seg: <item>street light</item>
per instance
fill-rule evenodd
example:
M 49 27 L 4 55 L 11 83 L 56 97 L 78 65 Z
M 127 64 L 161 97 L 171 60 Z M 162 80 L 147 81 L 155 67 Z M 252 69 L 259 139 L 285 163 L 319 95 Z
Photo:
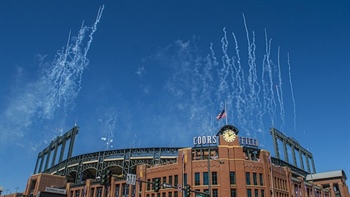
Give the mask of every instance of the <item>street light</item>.
M 209 197 L 213 196 L 212 195 L 211 186 L 211 178 L 210 163 L 211 159 L 210 148 L 208 151 L 208 165 L 207 163 L 208 167 L 208 178 L 209 184 L 208 182 Z M 217 160 L 213 159 L 215 160 L 211 160 L 213 161 L 217 161 L 221 164 L 225 163 L 223 162 L 225 161 Z
M 0 188 L 0 197 L 2 192 L 3 191 L 3 187 L 1 185 Z

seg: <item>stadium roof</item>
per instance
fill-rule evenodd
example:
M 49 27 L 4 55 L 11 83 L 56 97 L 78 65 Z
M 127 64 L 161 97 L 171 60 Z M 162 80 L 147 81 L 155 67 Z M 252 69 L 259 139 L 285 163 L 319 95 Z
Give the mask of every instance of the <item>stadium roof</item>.
M 308 181 L 324 179 L 337 178 L 344 177 L 346 181 L 347 178 L 345 172 L 342 170 L 336 170 L 338 171 L 334 171 L 319 173 L 313 174 L 309 174 L 306 176 L 306 180 Z

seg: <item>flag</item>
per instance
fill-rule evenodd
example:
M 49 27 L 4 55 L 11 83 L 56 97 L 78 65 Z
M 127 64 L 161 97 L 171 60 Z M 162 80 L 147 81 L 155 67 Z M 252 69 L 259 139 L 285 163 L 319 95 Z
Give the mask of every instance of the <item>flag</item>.
M 221 113 L 218 114 L 216 118 L 217 120 L 218 122 L 218 120 L 226 117 L 226 113 L 224 108 Z

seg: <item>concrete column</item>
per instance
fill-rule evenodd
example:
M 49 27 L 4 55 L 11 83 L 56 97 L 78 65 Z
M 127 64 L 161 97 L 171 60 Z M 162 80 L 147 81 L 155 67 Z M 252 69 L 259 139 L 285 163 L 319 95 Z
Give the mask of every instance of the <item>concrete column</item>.
M 74 145 L 76 133 L 77 133 L 77 127 L 74 127 L 73 130 L 70 140 L 70 142 L 68 151 L 67 158 L 70 158 L 72 155 Z
M 49 147 L 48 150 L 48 151 L 46 155 L 46 159 L 44 171 L 45 170 L 47 169 L 49 164 L 50 156 L 51 151 Z
M 344 188 L 344 184 L 342 182 L 338 182 L 338 186 L 340 193 L 340 194 L 342 197 L 346 196 L 345 189 Z
M 278 144 L 277 139 L 275 135 L 275 129 L 273 128 L 272 127 L 271 132 L 273 140 L 274 147 L 275 153 L 277 158 L 280 159 L 279 151 L 278 148 Z
M 288 164 L 289 162 L 289 161 L 287 149 L 286 141 L 284 140 L 283 140 L 284 154 L 285 160 Z
M 300 149 L 299 151 L 299 157 L 300 161 L 301 169 L 304 170 L 304 164 L 302 155 L 303 155 L 302 151 Z
M 55 164 L 57 153 L 58 146 L 57 141 L 56 141 L 53 146 L 54 146 L 54 153 L 51 163 L 51 167 L 55 165 Z
M 65 138 L 62 143 L 61 148 L 59 160 L 58 164 L 59 163 L 61 163 L 63 159 L 65 148 L 66 142 Z
M 333 197 L 335 197 L 335 195 L 333 183 L 330 183 L 330 187 L 331 195 Z
M 293 164 L 296 168 L 297 166 L 296 158 L 295 151 L 295 147 L 293 146 L 291 146 L 292 150 L 293 160 Z
M 41 159 L 39 169 L 38 173 L 39 171 L 39 173 L 42 172 L 43 163 L 45 156 L 45 154 L 40 157 Z
M 316 170 L 313 158 L 311 158 L 311 160 L 313 168 L 313 173 L 316 173 Z
M 311 173 L 310 169 L 310 165 L 309 161 L 310 157 L 307 155 L 306 154 L 306 158 L 307 172 L 310 173 Z
M 303 178 L 300 177 L 299 179 L 301 180 L 301 189 L 300 187 L 301 191 L 301 195 L 304 197 L 308 196 L 307 195 L 306 196 L 307 192 L 305 188 L 305 183 L 303 179 Z
M 91 181 L 92 183 L 93 179 L 87 179 L 85 183 L 85 195 L 83 196 L 88 197 L 92 197 L 91 194 Z
M 111 182 L 110 188 L 110 192 L 109 196 L 112 197 L 116 196 L 115 195 L 116 190 L 114 189 L 116 188 L 115 181 L 115 177 L 112 177 Z

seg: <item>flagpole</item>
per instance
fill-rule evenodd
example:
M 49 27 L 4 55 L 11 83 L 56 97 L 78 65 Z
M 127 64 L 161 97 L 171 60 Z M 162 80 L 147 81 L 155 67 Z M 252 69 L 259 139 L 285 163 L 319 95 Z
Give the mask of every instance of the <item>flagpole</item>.
M 271 155 L 269 155 L 269 158 L 268 158 L 270 166 L 270 175 L 271 179 L 272 189 L 271 188 L 270 193 L 272 192 L 271 197 L 275 197 L 274 192 L 274 184 L 273 171 L 272 166 Z
M 184 190 L 185 186 L 185 184 L 184 180 L 185 182 L 184 173 L 184 152 L 182 152 L 182 196 L 185 196 L 185 188 Z
M 228 111 L 226 109 L 226 99 L 225 101 L 225 105 L 226 119 L 226 125 L 228 125 L 228 116 L 227 118 L 228 114 Z

